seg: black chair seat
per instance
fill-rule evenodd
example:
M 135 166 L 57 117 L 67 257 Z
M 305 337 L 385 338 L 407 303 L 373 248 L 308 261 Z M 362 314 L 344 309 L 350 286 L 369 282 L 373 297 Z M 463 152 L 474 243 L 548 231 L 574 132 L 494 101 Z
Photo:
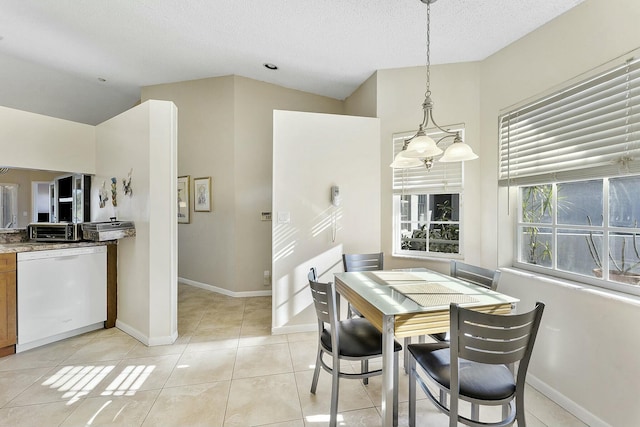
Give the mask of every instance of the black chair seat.
M 450 339 L 448 331 L 444 333 L 430 334 L 430 337 L 439 342 L 443 342 L 447 341 L 447 343 Z
M 459 358 L 460 362 L 459 378 L 460 386 L 460 395 L 488 401 L 506 399 L 515 394 L 516 386 L 513 376 L 506 365 L 492 365 L 479 363 Z M 425 344 L 415 344 L 408 346 L 408 350 L 413 356 L 418 364 L 436 381 L 445 387 L 450 389 L 450 351 L 445 343 Z
M 358 357 L 380 355 L 382 347 L 382 335 L 367 319 L 354 317 L 354 318 L 339 321 L 340 351 L 340 356 L 349 357 Z M 322 333 L 321 338 L 322 345 L 331 352 L 332 350 L 330 331 L 325 329 Z M 394 341 L 394 351 L 399 351 L 403 348 L 399 343 Z
M 329 422 L 329 427 L 337 427 L 337 421 L 339 390 L 339 378 L 361 379 L 366 386 L 370 377 L 382 375 L 383 371 L 379 368 L 371 370 L 369 364 L 370 359 L 383 357 L 383 344 L 382 333 L 375 328 L 367 319 L 360 317 L 340 321 L 339 307 L 337 303 L 337 296 L 334 284 L 317 282 L 317 272 L 313 267 L 308 274 L 309 285 L 318 320 L 319 341 L 314 372 L 310 392 L 315 395 L 321 368 L 330 374 L 332 383 Z M 393 367 L 393 416 L 397 421 L 398 405 L 397 393 L 398 387 L 398 352 L 403 348 L 394 340 Z M 341 370 L 341 360 L 360 361 L 360 372 L 354 372 L 349 365 L 347 370 Z M 332 340 L 339 349 L 333 352 Z M 323 359 L 324 354 L 330 361 L 330 365 Z

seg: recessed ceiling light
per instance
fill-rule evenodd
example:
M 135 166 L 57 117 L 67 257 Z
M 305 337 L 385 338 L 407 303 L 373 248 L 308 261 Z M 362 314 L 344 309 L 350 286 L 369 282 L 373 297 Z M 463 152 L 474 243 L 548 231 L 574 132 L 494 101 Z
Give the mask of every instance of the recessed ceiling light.
M 99 77 L 98 80 L 100 82 L 106 82 L 106 79 Z
M 270 63 L 267 63 L 263 64 L 265 68 L 266 68 L 270 70 L 276 70 L 279 68 L 275 65 Z

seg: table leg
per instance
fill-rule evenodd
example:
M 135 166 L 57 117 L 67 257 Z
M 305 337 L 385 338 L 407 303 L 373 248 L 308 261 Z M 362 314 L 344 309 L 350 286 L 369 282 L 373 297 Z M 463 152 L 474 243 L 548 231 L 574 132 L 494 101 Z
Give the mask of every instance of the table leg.
M 394 362 L 394 316 L 383 316 L 383 337 L 382 360 L 383 365 L 382 370 L 382 427 L 393 427 L 397 426 L 397 413 L 394 409 L 395 405 L 394 399 L 397 386 L 395 380 L 397 377 L 397 366 Z

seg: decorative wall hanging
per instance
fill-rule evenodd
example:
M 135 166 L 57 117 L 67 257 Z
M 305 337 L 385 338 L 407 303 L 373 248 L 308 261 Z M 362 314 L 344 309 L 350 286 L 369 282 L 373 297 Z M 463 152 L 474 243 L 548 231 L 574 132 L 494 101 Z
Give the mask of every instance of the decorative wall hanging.
M 128 174 L 128 178 L 123 179 L 123 190 L 125 195 L 132 196 L 132 186 L 131 188 L 132 173 L 133 169 L 132 168 Z
M 211 177 L 203 177 L 201 178 L 195 178 L 194 180 L 195 196 L 194 211 L 211 211 Z
M 117 205 L 117 180 L 114 176 L 111 179 L 111 198 L 112 204 L 115 208 Z
M 178 177 L 177 188 L 177 195 L 178 217 L 178 223 L 190 223 L 190 176 L 182 176 Z
M 106 205 L 106 203 L 109 199 L 109 193 L 107 189 L 106 188 L 106 181 L 103 181 L 101 188 L 99 190 L 99 196 L 98 194 L 99 200 L 99 207 L 103 209 Z

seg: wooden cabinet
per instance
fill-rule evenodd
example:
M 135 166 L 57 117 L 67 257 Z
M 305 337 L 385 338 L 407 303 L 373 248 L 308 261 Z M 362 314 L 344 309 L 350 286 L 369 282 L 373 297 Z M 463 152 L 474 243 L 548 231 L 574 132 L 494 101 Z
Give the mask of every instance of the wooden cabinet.
M 16 320 L 16 253 L 8 253 L 6 254 L 0 254 L 0 357 L 6 355 L 15 353 L 15 347 L 17 335 Z
M 107 247 L 107 318 L 104 325 L 105 328 L 110 328 L 115 327 L 117 316 L 117 244 L 109 244 Z

